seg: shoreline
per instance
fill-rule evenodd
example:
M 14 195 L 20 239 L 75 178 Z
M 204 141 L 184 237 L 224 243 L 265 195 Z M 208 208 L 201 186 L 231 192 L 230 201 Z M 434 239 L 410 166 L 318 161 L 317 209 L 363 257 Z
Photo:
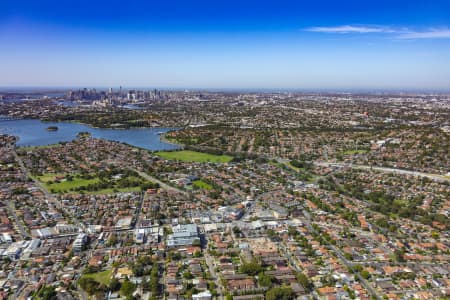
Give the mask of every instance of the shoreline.
M 87 128 L 81 130 L 80 132 L 86 131 L 92 134 L 96 131 L 100 131 L 97 133 L 101 136 L 103 135 L 101 131 L 123 131 L 129 130 L 131 132 L 140 136 L 148 132 L 148 138 L 156 140 L 165 145 L 164 147 L 168 150 L 176 150 L 183 149 L 184 145 L 168 140 L 165 136 L 166 132 L 179 130 L 183 127 L 140 127 L 118 128 L 102 128 L 91 126 L 91 125 L 75 121 L 44 121 L 38 118 L 18 118 L 13 120 L 4 120 L 4 123 L 18 121 L 37 121 L 47 126 L 53 123 L 57 126 L 64 124 L 70 128 L 71 124 L 84 126 Z M 43 147 L 52 145 L 56 145 L 59 143 L 51 143 L 44 145 L 31 145 L 27 144 L 19 145 L 17 143 L 22 140 L 20 136 L 17 132 L 11 132 L 5 131 L 5 134 L 11 135 L 16 138 L 16 147 L 20 148 Z M 122 140 L 112 140 L 127 144 L 131 146 L 149 151 L 156 151 L 156 150 L 140 147 L 142 146 L 133 145 L 129 142 Z M 58 132 L 58 130 L 49 130 L 45 128 L 46 132 Z M 108 140 L 105 136 L 100 138 Z M 69 140 L 78 139 L 75 136 L 74 138 Z M 59 142 L 63 142 L 66 140 L 62 140 Z M 158 139 L 155 138 L 157 134 Z M 147 134 L 143 137 L 147 136 Z
M 177 146 L 179 149 L 176 150 L 180 150 L 184 149 L 185 145 L 183 144 L 174 142 L 167 139 L 166 136 L 167 132 L 163 133 L 159 135 L 160 137 L 160 141 L 171 145 Z M 180 130 L 179 128 L 178 130 Z
M 116 127 L 112 126 L 106 127 L 100 127 L 91 125 L 91 124 L 78 121 L 74 120 L 61 121 L 55 120 L 43 120 L 39 118 L 33 118 L 15 117 L 11 117 L 11 119 L 6 119 L 0 120 L 1 121 L 8 121 L 31 120 L 37 120 L 43 123 L 71 123 L 83 125 L 87 126 L 94 129 L 100 129 L 117 130 L 121 130 L 144 129 L 166 129 L 170 128 L 172 130 L 179 130 L 184 127 L 182 126 L 168 126 L 164 125 L 160 126 L 140 126 L 120 127 Z

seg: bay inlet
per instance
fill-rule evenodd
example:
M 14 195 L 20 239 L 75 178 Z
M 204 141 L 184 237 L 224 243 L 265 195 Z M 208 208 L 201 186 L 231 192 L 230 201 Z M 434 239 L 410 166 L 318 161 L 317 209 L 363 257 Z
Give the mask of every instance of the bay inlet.
M 79 132 L 89 132 L 93 137 L 126 143 L 138 147 L 154 151 L 178 149 L 177 145 L 165 142 L 161 140 L 160 135 L 173 130 L 177 130 L 179 128 L 168 128 L 164 127 L 150 128 L 107 129 L 103 128 L 94 128 L 84 124 L 69 122 L 43 122 L 39 120 L 31 119 L 19 119 L 15 120 L 0 120 L 0 134 L 16 135 L 19 139 L 16 146 L 41 146 L 74 140 Z M 58 127 L 58 131 L 50 131 L 46 129 L 52 126 Z

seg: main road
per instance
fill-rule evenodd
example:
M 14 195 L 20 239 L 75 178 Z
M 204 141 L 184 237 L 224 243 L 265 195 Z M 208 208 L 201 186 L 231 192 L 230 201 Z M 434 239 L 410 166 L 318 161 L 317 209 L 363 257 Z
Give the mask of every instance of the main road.
M 354 272 L 354 275 L 358 278 L 360 283 L 366 288 L 366 290 L 370 292 L 370 294 L 378 300 L 381 300 L 381 298 L 378 294 L 376 290 L 358 273 L 360 272 Z M 348 261 L 342 253 L 340 249 L 329 243 L 327 243 L 327 245 L 338 257 L 349 270 L 353 270 L 353 266 L 351 262 Z M 316 233 L 314 234 L 319 234 L 312 225 L 311 222 L 311 216 L 305 210 L 305 217 L 303 220 L 307 226 L 310 231 Z
M 189 195 L 187 192 L 174 187 L 167 184 L 163 182 L 152 176 L 151 176 L 144 172 L 138 170 L 134 168 L 129 168 L 132 170 L 136 172 L 142 177 L 148 180 L 159 184 L 161 188 L 172 191 L 177 192 L 183 194 L 187 196 Z
M 354 169 L 367 170 L 373 170 L 388 173 L 392 173 L 405 175 L 409 175 L 417 177 L 428 178 L 437 181 L 450 181 L 450 177 L 438 174 L 432 174 L 421 172 L 394 168 L 384 167 L 371 166 L 346 163 L 340 162 L 342 163 L 319 162 L 314 162 L 315 165 L 329 167 L 346 167 Z
M 37 187 L 39 187 L 46 197 L 47 201 L 48 200 L 58 208 L 60 209 L 64 209 L 63 205 L 58 201 L 56 199 L 53 194 L 50 193 L 44 186 L 41 182 L 29 174 L 28 170 L 25 166 L 22 160 L 16 152 L 14 150 L 14 155 L 16 160 L 18 163 L 21 170 L 24 175 L 25 176 L 31 178 Z
M 205 261 L 208 268 L 211 276 L 214 280 L 217 287 L 218 292 L 217 299 L 223 300 L 224 298 L 224 292 L 225 288 L 224 288 L 218 275 L 215 271 L 213 262 L 214 260 L 209 254 L 206 248 L 204 251 L 205 257 Z
M 6 201 L 8 210 L 13 217 L 16 225 L 19 230 L 22 237 L 24 239 L 30 238 L 30 236 L 23 226 L 22 220 L 19 219 L 16 213 L 15 208 L 12 202 L 10 201 Z
M 44 193 L 47 204 L 48 205 L 52 204 L 53 206 L 57 208 L 61 211 L 67 213 L 67 211 L 63 204 L 59 201 L 56 198 L 53 194 L 49 192 L 43 184 L 37 179 L 30 175 L 28 170 L 25 166 L 22 160 L 15 150 L 13 154 L 15 158 L 15 159 L 18 163 L 21 170 L 25 177 L 31 178 L 31 179 L 38 188 Z M 77 224 L 83 228 L 84 228 L 83 224 L 78 219 L 71 215 L 70 214 L 70 218 L 72 219 L 73 224 Z

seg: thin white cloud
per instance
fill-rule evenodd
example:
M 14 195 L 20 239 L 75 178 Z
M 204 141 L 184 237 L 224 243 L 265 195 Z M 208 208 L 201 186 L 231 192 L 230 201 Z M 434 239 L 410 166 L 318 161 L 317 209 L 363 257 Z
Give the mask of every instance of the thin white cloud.
M 410 32 L 404 33 L 399 35 L 398 38 L 405 39 L 441 39 L 450 38 L 450 29 L 434 29 L 432 30 L 425 31 L 419 32 Z
M 343 26 L 325 27 L 315 27 L 307 28 L 306 31 L 316 32 L 331 33 L 385 33 L 392 32 L 392 30 L 388 28 L 386 28 L 379 26 L 361 26 L 345 25 L 341 25 Z
M 362 34 L 378 33 L 385 34 L 390 34 L 395 36 L 395 38 L 402 39 L 443 39 L 450 38 L 450 28 L 436 29 L 430 29 L 423 31 L 417 31 L 406 28 L 396 28 L 379 26 L 375 25 L 370 26 L 340 25 L 342 26 L 320 27 L 314 27 L 306 28 L 305 31 L 314 32 L 324 33 L 347 34 L 357 33 Z

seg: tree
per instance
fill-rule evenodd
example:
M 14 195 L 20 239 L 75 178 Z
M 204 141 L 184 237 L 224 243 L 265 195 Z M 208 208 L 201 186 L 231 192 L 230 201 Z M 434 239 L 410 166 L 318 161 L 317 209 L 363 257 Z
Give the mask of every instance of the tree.
M 114 278 L 112 278 L 110 282 L 109 287 L 112 291 L 116 291 L 120 290 L 121 284 L 118 279 Z
M 38 299 L 47 300 L 51 300 L 56 299 L 57 293 L 55 290 L 55 287 L 51 286 L 43 286 L 36 295 L 37 300 Z
M 143 276 L 144 272 L 144 266 L 141 264 L 137 263 L 132 266 L 132 271 L 134 275 L 138 277 Z
M 267 291 L 266 296 L 266 300 L 288 300 L 295 299 L 295 296 L 293 290 L 289 287 L 277 287 L 271 289 Z
M 293 226 L 289 226 L 288 229 L 288 233 L 290 236 L 297 237 L 295 236 L 299 235 L 299 231 Z
M 352 254 L 347 252 L 346 253 L 345 251 L 344 256 L 347 260 L 352 260 L 353 258 Z
M 151 292 L 153 296 L 155 296 L 159 295 L 160 290 L 159 283 L 159 270 L 158 263 L 154 263 L 151 272 L 150 277 L 150 281 L 149 283 Z
M 130 281 L 127 278 L 122 284 L 121 289 L 120 287 L 120 292 L 122 296 L 128 297 L 128 296 L 132 295 L 136 288 L 135 284 L 134 284 Z
M 138 263 L 144 265 L 142 266 L 147 266 L 152 264 L 152 260 L 150 255 L 143 255 L 145 256 L 140 256 L 137 261 Z
M 98 293 L 99 283 L 97 282 L 93 279 L 89 277 L 81 277 L 78 282 L 78 283 L 82 289 L 88 293 L 90 295 L 94 295 L 97 291 Z
M 432 231 L 431 234 L 431 236 L 435 239 L 439 239 L 439 233 L 436 231 Z
M 262 272 L 258 274 L 258 282 L 260 286 L 266 287 L 270 287 L 272 284 L 274 280 L 274 277 L 269 275 L 267 275 L 263 272 Z
M 278 236 L 276 232 L 272 229 L 268 229 L 266 232 L 266 233 L 268 237 L 273 239 L 274 238 Z
M 188 280 L 194 278 L 194 277 L 190 271 L 187 271 L 183 273 L 183 278 Z
M 364 269 L 363 268 L 360 264 L 355 264 L 357 265 L 354 265 L 353 269 L 355 270 L 353 271 L 360 272 Z
M 239 227 L 235 226 L 233 228 L 233 233 L 236 234 L 236 235 L 241 233 L 241 231 Z
M 404 250 L 402 249 L 403 250 L 397 249 L 395 249 L 394 254 L 395 260 L 398 262 L 405 262 L 404 255 Z
M 150 282 L 149 280 L 144 277 L 141 283 L 142 289 L 145 291 L 149 291 L 151 289 Z
M 296 277 L 298 282 L 303 286 L 306 290 L 311 291 L 313 287 L 313 285 L 306 275 L 302 273 L 297 273 Z
M 254 276 L 259 273 L 263 270 L 262 266 L 255 261 L 253 261 L 246 263 L 242 264 L 240 268 L 240 272 L 245 273 L 251 276 Z
M 88 274 L 95 273 L 100 271 L 100 268 L 96 266 L 92 266 L 88 265 L 88 267 L 87 265 L 83 271 L 83 273 Z
M 113 245 L 117 244 L 118 240 L 116 235 L 114 234 L 112 234 L 108 240 L 106 245 L 109 247 L 110 246 L 115 246 Z
M 365 279 L 367 279 L 371 276 L 370 274 L 367 270 L 363 270 L 360 272 L 361 276 Z

